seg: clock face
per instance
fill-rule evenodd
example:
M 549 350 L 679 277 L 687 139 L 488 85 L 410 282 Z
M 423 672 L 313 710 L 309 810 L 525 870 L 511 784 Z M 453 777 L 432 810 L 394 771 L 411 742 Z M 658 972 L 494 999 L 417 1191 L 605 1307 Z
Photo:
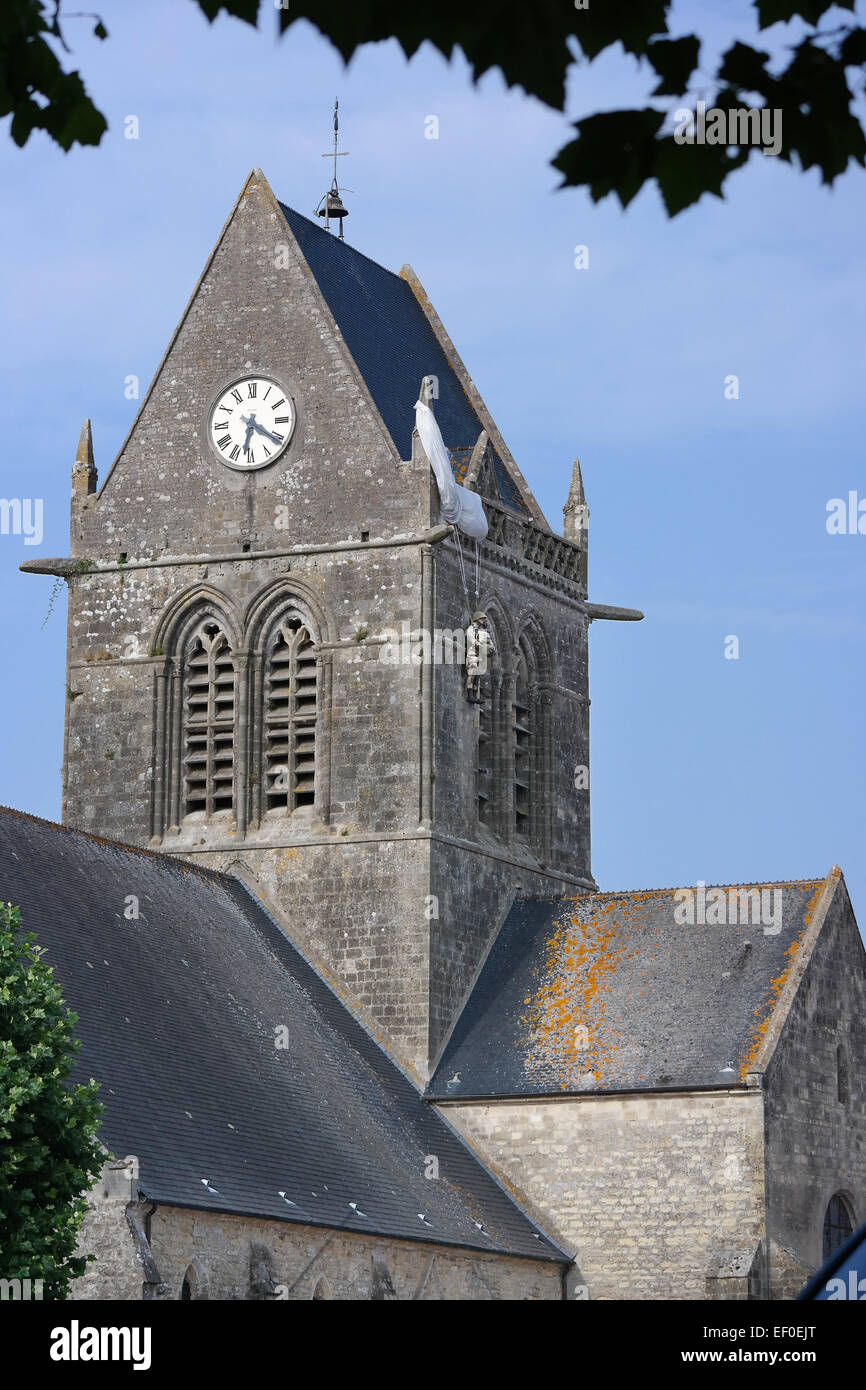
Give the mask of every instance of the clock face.
M 218 456 L 227 466 L 244 471 L 262 468 L 275 461 L 289 445 L 296 422 L 296 410 L 290 395 L 270 377 L 251 375 L 232 383 L 220 395 L 211 410 L 207 427 L 211 445 Z

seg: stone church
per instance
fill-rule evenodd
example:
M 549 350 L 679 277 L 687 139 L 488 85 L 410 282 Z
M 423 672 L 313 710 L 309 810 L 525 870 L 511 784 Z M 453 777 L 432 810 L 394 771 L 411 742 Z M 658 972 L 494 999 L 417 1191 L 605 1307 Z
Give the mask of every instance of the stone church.
M 588 600 L 588 510 L 576 464 L 559 535 L 549 525 L 411 266 L 394 275 L 277 199 L 257 169 L 243 187 L 116 459 L 99 486 L 88 423 L 73 466 L 70 557 L 21 566 L 66 580 L 69 598 L 62 827 L 7 810 L 0 815 L 0 890 L 37 934 L 80 1020 L 79 1073 L 101 1081 L 107 1161 L 81 1241 L 95 1257 L 77 1291 L 89 1298 L 692 1299 L 789 1298 L 866 1213 L 866 957 L 840 870 L 795 882 L 613 893 L 598 890 L 590 864 L 588 634 L 591 622 L 643 616 Z M 481 497 L 488 535 L 477 543 L 448 523 L 412 411 L 423 382 L 458 485 Z M 453 651 L 474 610 L 485 612 L 494 648 L 476 704 Z

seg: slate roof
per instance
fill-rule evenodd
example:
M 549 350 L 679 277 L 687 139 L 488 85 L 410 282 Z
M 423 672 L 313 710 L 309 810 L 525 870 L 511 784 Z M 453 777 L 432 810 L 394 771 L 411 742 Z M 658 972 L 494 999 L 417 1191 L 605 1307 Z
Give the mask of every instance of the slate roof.
M 0 899 L 20 906 L 24 928 L 34 931 L 79 1020 L 75 1079 L 94 1077 L 101 1083 L 103 1141 L 117 1157 L 134 1154 L 140 1158 L 140 1186 L 147 1197 L 163 1203 L 412 1239 L 567 1263 L 569 1258 L 545 1237 L 368 1033 L 239 880 L 0 808 Z M 439 1158 L 439 1181 L 424 1178 L 426 1155 Z M 129 895 L 139 898 L 139 919 L 124 916 Z M 288 1047 L 275 1048 L 275 1028 L 286 1027 Z
M 409 283 L 332 235 L 316 223 L 281 203 L 281 208 L 402 459 L 411 458 L 411 439 L 414 426 L 414 406 L 423 376 L 436 375 L 439 393 L 433 407 L 446 445 L 451 450 L 471 450 L 484 427 Z M 494 449 L 494 467 L 502 503 L 525 515 L 529 510 L 512 478 Z
M 427 1092 L 433 1098 L 497 1097 L 728 1086 L 744 1082 L 823 886 L 821 879 L 772 885 L 750 885 L 767 891 L 763 914 L 771 930 L 754 919 L 734 924 L 729 889 L 725 889 L 725 918 L 731 925 L 677 925 L 675 889 L 579 896 L 573 899 L 517 899 L 500 931 L 448 1043 Z M 781 926 L 774 932 L 773 909 L 781 906 Z

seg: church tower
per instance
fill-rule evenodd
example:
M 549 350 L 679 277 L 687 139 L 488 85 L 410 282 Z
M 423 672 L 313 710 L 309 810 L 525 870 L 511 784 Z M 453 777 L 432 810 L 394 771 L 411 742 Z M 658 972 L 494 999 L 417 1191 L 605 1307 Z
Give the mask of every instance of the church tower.
M 588 626 L 592 618 L 641 616 L 587 602 L 585 503 L 577 467 L 562 537 L 551 531 L 413 270 L 390 273 L 330 232 L 278 202 L 261 172 L 254 169 L 241 192 L 116 459 L 98 489 L 88 422 L 73 468 L 70 557 L 22 566 L 67 579 L 69 602 L 63 818 L 69 825 L 237 873 L 269 904 L 291 936 L 405 1064 L 423 1078 L 433 1064 L 515 892 L 551 898 L 590 889 Z M 481 495 L 490 531 L 480 547 L 441 520 L 437 487 L 414 427 L 413 407 L 424 377 L 457 481 Z M 496 649 L 477 704 L 466 700 L 465 671 L 451 657 L 474 609 L 484 609 Z

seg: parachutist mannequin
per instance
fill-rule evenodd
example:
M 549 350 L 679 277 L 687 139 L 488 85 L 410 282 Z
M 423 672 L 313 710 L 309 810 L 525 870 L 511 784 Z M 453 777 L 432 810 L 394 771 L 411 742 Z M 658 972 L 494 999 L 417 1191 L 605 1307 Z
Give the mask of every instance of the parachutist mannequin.
M 470 703 L 482 703 L 481 680 L 488 667 L 488 657 L 495 653 L 495 645 L 487 626 L 486 613 L 477 610 L 472 616 L 472 620 L 466 631 L 466 662 L 467 698 Z

